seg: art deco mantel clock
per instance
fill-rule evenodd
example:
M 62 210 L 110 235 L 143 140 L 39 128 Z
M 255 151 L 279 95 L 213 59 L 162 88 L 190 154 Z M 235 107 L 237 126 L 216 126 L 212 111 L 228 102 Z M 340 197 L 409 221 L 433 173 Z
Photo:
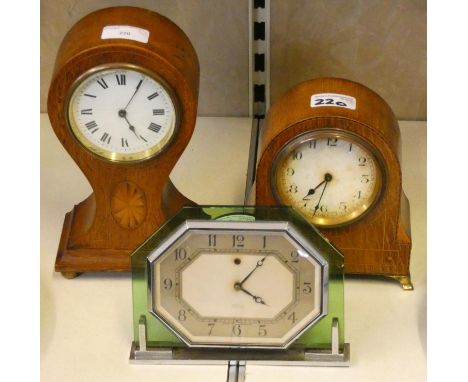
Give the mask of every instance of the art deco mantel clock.
M 281 207 L 219 207 L 186 207 L 151 236 L 132 254 L 132 273 L 134 320 L 134 341 L 130 357 L 133 362 L 164 363 L 223 363 L 233 360 L 276 365 L 318 365 L 347 366 L 349 362 L 349 344 L 344 344 L 343 257 L 316 229 L 291 208 Z
M 409 272 L 411 243 L 409 211 L 409 203 L 402 189 L 402 180 L 400 162 L 400 134 L 397 121 L 391 109 L 383 99 L 365 86 L 347 80 L 332 78 L 326 78 L 307 81 L 289 90 L 270 108 L 259 142 L 259 159 L 256 177 L 256 203 L 260 205 L 290 205 L 321 230 L 323 234 L 335 244 L 345 256 L 345 271 L 350 274 L 367 274 L 391 276 L 399 280 L 404 289 L 412 289 Z
M 93 193 L 66 215 L 56 261 L 55 269 L 69 278 L 86 271 L 130 271 L 130 252 L 180 207 L 191 202 L 178 192 L 169 179 L 169 174 L 189 141 L 195 125 L 199 77 L 199 68 L 197 56 L 187 36 L 169 19 L 148 10 L 131 7 L 115 7 L 97 11 L 85 17 L 75 24 L 65 37 L 58 52 L 48 98 L 48 113 L 55 134 L 91 184 Z

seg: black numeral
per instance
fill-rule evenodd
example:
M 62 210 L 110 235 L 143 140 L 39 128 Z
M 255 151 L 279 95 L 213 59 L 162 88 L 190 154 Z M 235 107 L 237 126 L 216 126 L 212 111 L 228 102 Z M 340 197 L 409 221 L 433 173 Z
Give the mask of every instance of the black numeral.
M 98 84 L 104 89 L 107 89 L 108 87 L 108 86 L 104 79 L 102 78 L 99 80 L 97 80 Z
M 167 278 L 168 279 L 164 279 L 163 283 L 164 285 L 164 289 L 168 290 L 172 288 L 173 282 L 172 284 L 172 280 Z
M 288 167 L 286 171 L 287 175 L 291 176 L 294 175 L 295 171 L 293 170 L 295 169 L 289 168 Z
M 327 141 L 327 146 L 333 147 L 337 146 L 338 138 L 328 138 Z
M 128 142 L 126 138 L 121 138 L 121 143 L 122 147 L 126 147 L 130 146 L 128 144 Z
M 360 191 L 358 191 L 356 198 L 359 199 L 361 199 L 361 196 L 362 192 Z
M 85 124 L 85 126 L 90 130 L 97 127 L 98 126 L 96 122 L 95 121 L 91 121 Z
M 361 179 L 361 183 L 369 183 L 370 179 L 369 180 L 369 175 L 362 175 Z
M 185 260 L 186 256 L 187 258 L 187 253 L 185 248 L 177 248 L 175 252 L 175 259 L 178 260 Z
M 92 109 L 82 109 L 81 112 L 82 115 L 92 115 Z
M 215 325 L 215 323 L 208 323 L 209 330 L 208 335 L 211 335 L 214 327 Z
M 347 203 L 345 202 L 340 202 L 339 209 L 345 211 L 347 210 Z
M 294 311 L 293 313 L 288 316 L 287 319 L 290 320 L 291 320 L 291 324 L 294 324 L 297 320 L 295 313 Z
M 116 74 L 116 78 L 118 85 L 126 85 L 126 78 L 125 74 Z
M 109 144 L 111 140 L 111 136 L 107 133 L 105 133 L 101 136 L 100 140 L 105 143 Z
M 242 333 L 240 324 L 235 324 L 232 329 L 232 333 L 236 336 L 240 336 L 241 334 Z
M 150 130 L 156 133 L 158 133 L 160 130 L 162 126 L 159 125 L 152 122 L 151 122 L 148 128 Z
M 147 97 L 148 100 L 152 100 L 153 99 L 159 95 L 158 92 L 156 92 L 152 94 Z
M 291 193 L 296 193 L 298 192 L 298 188 L 297 185 L 293 184 L 291 184 L 288 190 Z
M 232 240 L 232 246 L 235 247 L 244 247 L 244 236 L 242 235 L 233 235 Z
M 317 149 L 316 148 L 317 141 L 314 139 L 315 140 L 311 140 L 309 143 L 309 148 Z
M 85 93 L 84 96 L 91 97 L 92 98 L 96 98 L 96 96 L 94 95 Z
M 153 109 L 153 115 L 163 115 L 165 114 L 165 110 L 163 109 Z
M 293 152 L 292 156 L 293 160 L 298 160 L 302 159 L 302 152 Z
M 186 314 L 185 309 L 184 311 L 183 309 L 179 311 L 178 320 L 181 321 L 185 321 L 187 317 L 186 318 Z
M 310 282 L 304 282 L 303 285 L 304 285 L 303 290 L 302 290 L 304 294 L 310 294 L 312 291 L 312 287 Z
M 216 235 L 212 234 L 211 234 L 209 235 L 208 236 L 208 243 L 209 247 L 216 247 L 217 243 L 216 242 Z
M 266 248 L 266 244 L 267 238 L 266 236 L 263 236 L 263 248 Z
M 299 261 L 299 255 L 297 251 L 292 251 L 290 254 L 292 260 L 291 261 L 291 262 L 296 263 L 300 262 Z
M 359 157 L 358 162 L 359 160 L 359 166 L 366 166 L 367 158 L 365 157 Z
M 261 325 L 259 326 L 258 335 L 261 336 L 262 336 L 262 337 L 267 335 L 266 325 Z

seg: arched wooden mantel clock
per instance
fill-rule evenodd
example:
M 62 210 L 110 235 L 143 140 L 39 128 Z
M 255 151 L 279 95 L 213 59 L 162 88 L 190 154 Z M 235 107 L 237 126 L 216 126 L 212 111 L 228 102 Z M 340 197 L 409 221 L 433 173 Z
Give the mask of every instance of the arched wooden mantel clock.
M 405 290 L 412 290 L 409 269 L 411 245 L 409 203 L 402 189 L 402 180 L 400 164 L 400 135 L 398 123 L 388 104 L 378 95 L 363 85 L 343 79 L 323 78 L 301 83 L 287 92 L 270 109 L 259 142 L 259 159 L 256 178 L 256 204 L 261 205 L 283 204 L 292 206 L 314 225 L 343 252 L 345 259 L 345 271 L 349 274 L 365 274 L 389 276 L 397 279 Z
M 50 120 L 57 137 L 91 184 L 93 193 L 66 215 L 54 269 L 71 278 L 82 272 L 97 271 L 131 271 L 129 254 L 169 217 L 185 204 L 194 204 L 178 192 L 169 179 L 169 174 L 188 143 L 195 126 L 199 79 L 199 66 L 196 52 L 186 35 L 170 20 L 152 11 L 133 7 L 114 7 L 97 11 L 85 17 L 75 24 L 65 37 L 58 52 L 48 98 L 48 111 Z

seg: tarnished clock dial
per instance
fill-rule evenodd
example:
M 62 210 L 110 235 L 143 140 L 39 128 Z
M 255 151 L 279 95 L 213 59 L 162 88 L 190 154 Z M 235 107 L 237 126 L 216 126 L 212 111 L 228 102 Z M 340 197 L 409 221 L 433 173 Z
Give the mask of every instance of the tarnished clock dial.
M 169 91 L 161 81 L 147 72 L 132 66 L 115 66 L 91 71 L 78 80 L 69 102 L 68 109 L 69 124 L 76 138 L 87 148 L 96 154 L 110 160 L 121 161 L 143 160 L 153 156 L 162 150 L 171 139 L 175 131 L 177 119 L 175 102 Z
M 176 241 L 151 264 L 151 275 L 152 292 L 151 297 L 152 311 L 189 344 L 195 346 L 234 346 L 285 347 L 301 332 L 324 314 L 324 283 L 327 277 L 324 273 L 324 264 L 309 254 L 285 232 L 241 230 L 212 230 L 191 230 Z
M 276 197 L 280 203 L 292 206 L 312 223 L 319 226 L 334 226 L 343 225 L 354 221 L 363 216 L 376 203 L 382 188 L 382 173 L 380 165 L 376 157 L 357 136 L 348 133 L 329 130 L 318 130 L 300 136 L 288 143 L 278 156 L 273 167 L 272 176 L 272 186 Z

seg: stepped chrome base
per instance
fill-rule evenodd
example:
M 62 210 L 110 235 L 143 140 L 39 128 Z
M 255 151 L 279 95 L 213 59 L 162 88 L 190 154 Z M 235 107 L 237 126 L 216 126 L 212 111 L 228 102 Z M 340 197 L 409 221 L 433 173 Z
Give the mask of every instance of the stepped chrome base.
M 254 349 L 210 348 L 170 347 L 147 347 L 146 324 L 146 316 L 141 316 L 139 322 L 139 347 L 133 341 L 129 358 L 131 364 L 178 365 L 227 365 L 227 382 L 244 382 L 247 364 L 252 365 L 275 366 L 308 366 L 347 367 L 350 363 L 350 343 L 344 343 L 343 349 L 339 349 L 339 325 L 337 317 L 333 319 L 331 328 L 332 334 L 331 345 L 329 349 L 288 349 L 274 350 Z
M 337 317 L 333 319 L 331 328 L 332 334 L 331 347 L 327 349 L 289 349 L 273 350 L 255 349 L 209 348 L 171 347 L 147 347 L 146 324 L 146 316 L 141 316 L 139 322 L 139 346 L 132 342 L 130 357 L 130 362 L 134 364 L 149 364 L 220 365 L 224 364 L 229 365 L 228 378 L 231 372 L 239 377 L 244 373 L 246 364 L 259 365 L 290 366 L 349 366 L 350 356 L 350 343 L 345 343 L 343 349 L 339 349 L 339 325 Z
M 147 347 L 146 350 L 140 350 L 138 346 L 133 341 L 130 354 L 130 360 L 131 364 L 192 365 L 228 365 L 234 362 L 239 361 L 246 365 L 295 366 L 349 366 L 350 356 L 350 347 L 349 343 L 345 343 L 343 349 L 334 354 L 329 350 L 303 350 L 291 349 L 278 351 L 264 350 L 240 350 L 173 348 L 151 348 Z

